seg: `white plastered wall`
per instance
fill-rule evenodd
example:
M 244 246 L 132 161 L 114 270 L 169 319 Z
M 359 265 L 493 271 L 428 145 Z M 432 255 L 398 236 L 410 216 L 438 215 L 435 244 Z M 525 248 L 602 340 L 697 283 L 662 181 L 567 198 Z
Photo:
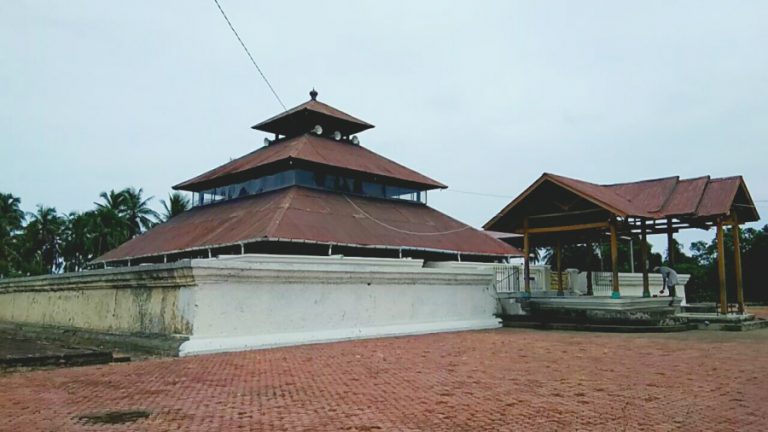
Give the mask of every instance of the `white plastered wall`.
M 394 259 L 253 255 L 207 260 L 193 260 L 192 265 L 196 286 L 191 288 L 189 318 L 193 325 L 192 336 L 181 346 L 180 355 L 186 355 L 362 338 L 490 328 L 500 327 L 499 320 L 494 317 L 496 305 L 492 282 L 495 274 L 488 269 L 466 268 L 423 268 L 422 260 Z

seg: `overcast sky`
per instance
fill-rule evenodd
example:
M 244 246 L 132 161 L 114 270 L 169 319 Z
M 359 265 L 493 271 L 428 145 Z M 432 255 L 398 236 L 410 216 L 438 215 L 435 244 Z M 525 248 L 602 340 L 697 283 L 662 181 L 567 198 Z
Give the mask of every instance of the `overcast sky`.
M 449 185 L 449 190 L 429 194 L 430 205 L 474 226 L 480 226 L 545 171 L 599 183 L 612 183 L 676 175 L 684 177 L 743 175 L 762 214 L 768 216 L 768 1 L 392 1 L 291 1 L 267 2 L 219 0 L 282 99 L 290 107 L 306 101 L 313 85 L 320 93 L 319 99 L 378 126 L 360 135 L 362 145 Z M 261 146 L 264 135 L 249 127 L 281 110 L 235 39 L 212 1 L 51 1 L 0 1 L 0 190 L 22 197 L 25 211 L 44 203 L 64 212 L 90 209 L 101 191 L 136 185 L 157 199 L 167 196 L 171 186 Z M 680 235 L 681 240 L 712 239 L 713 232 L 693 231 Z M 462 190 L 510 197 L 470 195 Z

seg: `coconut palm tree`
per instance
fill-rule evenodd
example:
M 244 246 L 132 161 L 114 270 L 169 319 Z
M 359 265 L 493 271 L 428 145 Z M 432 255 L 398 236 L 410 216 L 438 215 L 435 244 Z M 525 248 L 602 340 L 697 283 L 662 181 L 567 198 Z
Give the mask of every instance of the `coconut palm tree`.
M 158 213 L 149 207 L 149 203 L 153 198 L 151 196 L 145 199 L 142 196 L 143 192 L 142 188 L 137 189 L 130 187 L 120 192 L 124 195 L 123 208 L 123 214 L 128 223 L 129 229 L 129 234 L 131 238 L 151 228 L 159 217 Z
M 130 239 L 130 234 L 129 225 L 126 219 L 116 211 L 110 208 L 102 207 L 94 210 L 91 217 L 88 218 L 89 230 L 92 236 L 92 240 L 91 247 L 95 258 L 116 247 Z
M 102 198 L 103 202 L 94 202 L 97 208 L 104 209 L 110 209 L 118 213 L 123 212 L 124 206 L 125 196 L 123 191 L 117 192 L 113 189 L 108 192 L 101 192 L 98 197 Z
M 96 257 L 97 248 L 95 243 L 96 235 L 93 228 L 98 226 L 97 215 L 96 211 L 82 212 L 84 213 L 71 212 L 66 218 L 62 238 L 61 252 L 64 263 L 64 271 L 67 272 L 79 271 L 84 269 L 87 263 Z
M 36 212 L 29 215 L 30 221 L 24 229 L 26 252 L 24 257 L 32 262 L 31 273 L 53 273 L 61 269 L 61 253 L 60 248 L 63 228 L 65 224 L 64 220 L 57 212 L 55 208 L 39 205 Z
M 9 193 L 0 193 L 0 277 L 9 276 L 15 267 L 14 262 L 20 261 L 17 253 L 18 233 L 22 228 L 25 220 L 25 214 L 20 208 L 21 199 Z
M 186 211 L 192 206 L 189 198 L 180 192 L 177 191 L 169 194 L 168 201 L 162 200 L 160 201 L 164 209 L 164 210 L 160 217 L 160 222 L 165 222 L 173 217 Z

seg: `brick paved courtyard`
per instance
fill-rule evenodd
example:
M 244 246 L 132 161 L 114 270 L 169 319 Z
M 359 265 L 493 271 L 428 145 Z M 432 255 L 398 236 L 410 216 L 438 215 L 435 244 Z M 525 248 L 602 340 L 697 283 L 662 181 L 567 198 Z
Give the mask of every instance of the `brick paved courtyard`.
M 401 430 L 449 431 L 510 430 L 768 431 L 768 330 L 739 333 L 703 331 L 676 334 L 632 335 L 502 329 L 490 331 L 457 333 L 348 342 L 176 359 L 148 360 L 122 364 L 7 374 L 0 377 L 0 431 L 136 430 L 141 431 L 184 430 L 341 430 L 350 431 Z M 145 411 L 148 416 L 128 423 L 110 425 L 90 422 L 82 416 L 122 411 Z

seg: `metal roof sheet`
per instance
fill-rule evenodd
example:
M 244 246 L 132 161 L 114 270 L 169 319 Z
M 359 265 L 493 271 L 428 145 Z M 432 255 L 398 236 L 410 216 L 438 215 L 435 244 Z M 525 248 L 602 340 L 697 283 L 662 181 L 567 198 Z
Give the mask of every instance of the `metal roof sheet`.
M 265 239 L 297 240 L 333 244 L 420 249 L 480 255 L 509 256 L 521 256 L 518 250 L 423 204 L 352 196 L 294 186 L 273 192 L 191 209 L 152 229 L 98 258 L 95 262 L 120 260 Z
M 206 189 L 211 182 L 250 172 L 256 173 L 270 164 L 289 159 L 301 160 L 314 163 L 380 176 L 422 186 L 428 189 L 443 188 L 447 186 L 363 147 L 310 134 L 306 134 L 283 140 L 257 150 L 220 166 L 203 174 L 174 186 L 175 189 L 198 191 Z
M 311 99 L 311 100 L 283 112 L 251 127 L 254 129 L 272 133 L 286 134 L 295 129 L 297 125 L 313 127 L 312 121 L 318 120 L 332 123 L 322 126 L 327 127 L 332 125 L 341 128 L 345 134 L 353 134 L 375 127 L 373 125 L 350 115 L 327 104 Z
M 682 180 L 678 177 L 672 177 L 617 184 L 601 185 L 553 174 L 544 173 L 536 182 L 508 205 L 490 221 L 485 225 L 485 229 L 500 229 L 495 224 L 517 206 L 534 190 L 545 181 L 550 181 L 622 217 L 630 216 L 651 219 L 681 218 L 692 219 L 709 219 L 730 214 L 735 205 L 739 205 L 740 222 L 749 222 L 759 220 L 759 216 L 742 177 L 738 176 L 712 179 L 708 176 Z M 742 202 L 736 202 L 739 195 Z

